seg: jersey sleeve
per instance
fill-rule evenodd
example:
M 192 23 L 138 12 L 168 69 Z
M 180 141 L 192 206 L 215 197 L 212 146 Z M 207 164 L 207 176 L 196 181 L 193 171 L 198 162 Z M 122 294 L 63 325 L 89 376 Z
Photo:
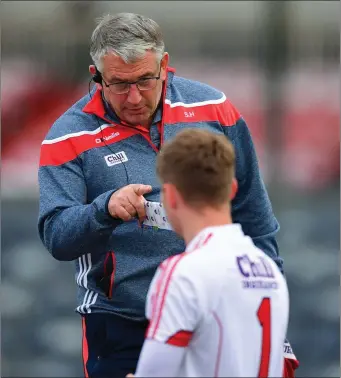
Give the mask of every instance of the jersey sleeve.
M 147 298 L 146 315 L 150 322 L 145 338 L 154 340 L 171 345 L 181 347 L 187 347 L 200 318 L 201 314 L 197 292 L 194 281 L 189 274 L 185 274 L 180 262 L 186 254 L 182 254 L 173 257 L 167 260 L 159 267 L 151 284 Z

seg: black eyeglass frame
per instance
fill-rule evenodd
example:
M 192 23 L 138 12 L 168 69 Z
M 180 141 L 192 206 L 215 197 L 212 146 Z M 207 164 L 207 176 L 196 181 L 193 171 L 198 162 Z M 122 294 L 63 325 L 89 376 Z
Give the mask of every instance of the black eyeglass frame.
M 103 84 L 104 82 L 105 87 L 109 88 L 110 91 L 115 94 L 124 94 L 129 93 L 131 84 L 132 85 L 136 85 L 139 91 L 144 91 L 151 90 L 155 88 L 158 80 L 160 80 L 161 76 L 161 72 L 162 66 L 160 65 L 159 73 L 158 76 L 152 77 L 148 77 L 142 78 L 136 81 L 132 82 L 125 81 L 117 82 L 109 84 L 104 80 L 102 74 L 101 77 Z M 147 80 L 155 80 L 155 84 L 153 87 L 145 89 L 139 87 L 139 83 L 146 81 Z M 110 88 L 111 87 L 120 84 L 126 84 L 128 89 L 123 92 L 119 91 L 120 92 L 115 91 Z

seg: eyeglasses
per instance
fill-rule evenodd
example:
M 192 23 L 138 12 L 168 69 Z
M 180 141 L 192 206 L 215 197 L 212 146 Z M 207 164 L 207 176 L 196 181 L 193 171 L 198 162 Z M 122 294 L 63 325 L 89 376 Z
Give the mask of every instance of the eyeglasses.
M 125 94 L 129 92 L 130 90 L 130 86 L 134 84 L 135 84 L 139 90 L 140 91 L 145 91 L 153 89 L 156 87 L 157 82 L 160 78 L 161 70 L 161 65 L 160 68 L 158 76 L 154 77 L 150 77 L 142 78 L 137 81 L 131 82 L 115 82 L 117 83 L 108 84 L 102 79 L 103 82 L 106 87 L 114 94 Z

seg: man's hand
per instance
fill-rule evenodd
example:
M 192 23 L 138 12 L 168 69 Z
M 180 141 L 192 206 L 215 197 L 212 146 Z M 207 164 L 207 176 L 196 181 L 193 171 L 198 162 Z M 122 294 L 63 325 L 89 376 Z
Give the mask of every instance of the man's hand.
M 127 375 L 126 378 L 134 378 L 134 374 L 131 374 L 131 373 Z
M 129 221 L 137 216 L 142 223 L 146 216 L 144 204 L 146 200 L 143 196 L 145 194 L 151 192 L 152 188 L 150 185 L 136 184 L 131 184 L 124 187 L 113 193 L 109 201 L 108 206 L 108 210 L 110 214 L 113 218 L 118 218 L 124 221 Z

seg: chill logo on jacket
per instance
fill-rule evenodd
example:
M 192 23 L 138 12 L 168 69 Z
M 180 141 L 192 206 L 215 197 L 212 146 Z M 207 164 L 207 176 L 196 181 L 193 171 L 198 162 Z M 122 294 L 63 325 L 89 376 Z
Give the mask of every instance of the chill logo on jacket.
M 128 161 L 128 159 L 124 151 L 121 151 L 119 152 L 108 155 L 107 154 L 104 158 L 106 162 L 106 163 L 109 167 L 112 166 Z

